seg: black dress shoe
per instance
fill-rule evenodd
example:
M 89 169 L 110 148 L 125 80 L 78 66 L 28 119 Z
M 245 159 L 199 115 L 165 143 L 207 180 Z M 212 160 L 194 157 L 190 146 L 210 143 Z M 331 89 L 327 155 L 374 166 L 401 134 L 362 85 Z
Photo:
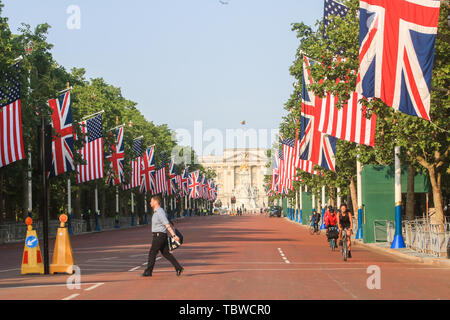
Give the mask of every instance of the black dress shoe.
M 151 277 L 152 275 L 148 269 L 146 269 L 142 275 L 144 277 Z
M 177 276 L 180 276 L 181 274 L 184 270 L 184 268 L 182 268 L 176 271 Z

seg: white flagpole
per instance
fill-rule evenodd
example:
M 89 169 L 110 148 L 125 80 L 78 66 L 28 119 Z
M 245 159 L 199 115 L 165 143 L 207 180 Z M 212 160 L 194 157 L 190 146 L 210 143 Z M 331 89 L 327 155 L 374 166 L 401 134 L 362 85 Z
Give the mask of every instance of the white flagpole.
M 401 185 L 401 167 L 400 154 L 401 150 L 399 146 L 396 146 L 395 149 L 395 235 L 391 247 L 393 249 L 405 248 L 405 245 L 402 233 L 402 214 L 401 210 L 402 208 Z
M 340 188 L 339 186 L 337 189 L 337 209 L 340 209 L 341 203 Z
M 98 188 L 96 184 L 94 192 L 95 200 L 95 212 L 97 215 L 98 211 Z
M 71 182 L 69 177 L 67 180 L 67 187 L 68 199 L 67 197 L 68 201 L 68 215 L 72 214 L 71 213 Z
M 362 185 L 361 176 L 362 168 L 361 163 L 359 160 L 359 155 L 358 153 L 357 160 L 357 196 L 358 216 L 358 226 L 357 233 L 355 239 L 362 239 L 363 237 L 362 222 Z

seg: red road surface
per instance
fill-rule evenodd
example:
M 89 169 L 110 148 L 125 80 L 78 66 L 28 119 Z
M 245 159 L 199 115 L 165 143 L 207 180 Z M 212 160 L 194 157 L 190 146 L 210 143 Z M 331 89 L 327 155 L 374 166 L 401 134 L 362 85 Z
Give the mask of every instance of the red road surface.
M 109 300 L 139 300 L 143 299 L 158 300 L 279 300 L 334 299 L 450 299 L 450 268 L 430 266 L 405 260 L 358 246 L 352 248 L 353 257 L 345 263 L 339 251 L 332 253 L 324 235 L 310 235 L 306 228 L 285 219 L 260 216 L 213 216 L 186 218 L 175 225 L 184 233 L 185 244 L 173 254 L 185 268 L 185 272 L 178 278 L 171 265 L 163 258 L 157 261 L 152 278 L 140 277 L 144 270 L 151 241 L 150 227 L 145 227 L 75 236 L 71 238 L 75 261 L 81 271 L 81 287 L 70 290 L 66 285 L 69 275 L 38 276 L 20 276 L 20 263 L 24 244 L 0 245 L 0 300 L 26 300 L 31 299 L 60 300 L 64 299 Z M 367 280 L 372 274 L 367 274 L 367 268 L 372 265 L 379 266 L 381 273 L 381 289 L 368 289 Z M 52 240 L 49 248 L 53 248 Z

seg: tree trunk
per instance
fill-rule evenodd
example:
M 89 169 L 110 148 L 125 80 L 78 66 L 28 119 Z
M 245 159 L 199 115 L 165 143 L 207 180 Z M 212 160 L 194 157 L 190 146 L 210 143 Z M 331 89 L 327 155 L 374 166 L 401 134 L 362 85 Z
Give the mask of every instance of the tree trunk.
M 406 210 L 406 219 L 409 220 L 414 220 L 415 216 L 415 195 L 414 184 L 415 170 L 413 166 L 412 165 L 408 165 L 407 176 L 407 189 Z
M 350 192 L 353 210 L 353 215 L 356 220 L 358 217 L 358 209 L 357 194 L 356 185 L 353 178 L 351 178 L 350 181 Z
M 443 205 L 442 207 L 443 202 L 442 193 L 441 182 L 441 178 L 442 174 L 433 166 L 429 166 L 428 169 L 430 177 L 429 176 L 432 187 L 433 196 L 433 200 L 435 208 L 435 216 L 436 214 L 435 220 L 437 224 L 442 224 L 442 226 L 444 222 Z
M 0 169 L 0 220 L 2 223 L 5 222 L 5 218 L 7 217 L 2 214 L 6 211 L 4 211 L 3 198 L 3 188 L 4 190 L 3 181 L 3 171 L 4 170 Z
M 74 204 L 74 217 L 78 219 L 81 217 L 81 193 L 80 186 L 77 186 L 75 195 Z

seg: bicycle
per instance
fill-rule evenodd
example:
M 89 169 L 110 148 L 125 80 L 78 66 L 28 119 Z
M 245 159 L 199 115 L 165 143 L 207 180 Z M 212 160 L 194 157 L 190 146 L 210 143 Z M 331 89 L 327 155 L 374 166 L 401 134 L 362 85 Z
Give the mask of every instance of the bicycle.
M 318 234 L 316 235 L 320 235 L 321 231 L 319 226 L 317 224 L 317 228 L 316 228 L 315 229 L 314 222 L 311 222 L 310 229 L 310 234 L 313 235 L 316 233 Z M 317 231 L 315 230 L 317 229 Z
M 332 251 L 336 251 L 335 250 L 337 247 L 336 241 L 336 237 L 332 236 L 334 237 L 329 238 L 330 246 L 332 250 Z M 335 226 L 331 226 L 333 227 L 330 227 L 328 233 L 331 232 L 338 232 L 336 227 Z
M 342 232 L 342 253 L 344 261 L 347 261 L 348 257 L 348 247 L 347 234 L 346 230 L 349 228 L 344 228 Z

